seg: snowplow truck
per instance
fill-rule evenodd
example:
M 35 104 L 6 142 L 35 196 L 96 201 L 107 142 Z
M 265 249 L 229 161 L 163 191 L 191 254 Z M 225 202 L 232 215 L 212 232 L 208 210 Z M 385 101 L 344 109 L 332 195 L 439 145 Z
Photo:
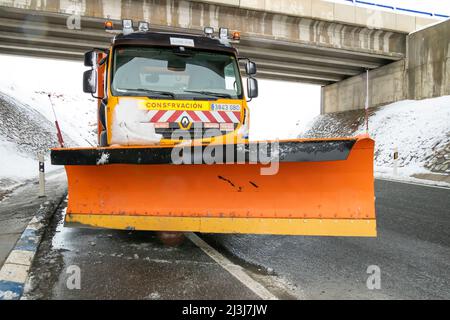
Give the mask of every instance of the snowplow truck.
M 258 95 L 256 63 L 239 55 L 235 45 L 241 34 L 222 28 L 217 32 L 212 28 L 206 28 L 202 34 L 188 34 L 150 31 L 148 23 L 142 22 L 137 26 L 125 19 L 121 31 L 113 31 L 112 22 L 105 23 L 106 29 L 115 33 L 109 49 L 95 49 L 85 54 L 85 66 L 90 67 L 83 75 L 83 89 L 98 100 L 98 147 L 54 148 L 51 153 L 52 164 L 65 166 L 68 182 L 68 203 L 65 220 L 66 226 L 173 232 L 233 233 L 325 236 L 376 236 L 373 166 L 374 141 L 366 135 L 342 138 L 253 141 L 249 138 L 250 115 L 248 103 Z M 275 112 L 282 112 L 282 105 L 273 106 Z M 244 88 L 242 74 L 247 78 Z

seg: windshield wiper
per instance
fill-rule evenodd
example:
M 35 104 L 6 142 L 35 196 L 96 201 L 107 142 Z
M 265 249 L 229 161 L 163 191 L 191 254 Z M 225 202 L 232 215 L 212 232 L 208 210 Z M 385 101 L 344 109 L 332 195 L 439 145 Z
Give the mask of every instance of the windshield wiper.
M 118 89 L 118 91 L 135 92 L 143 93 L 160 95 L 165 96 L 169 96 L 173 98 L 175 98 L 175 94 L 173 92 L 167 91 L 162 91 L 147 89 L 139 88 L 136 88 L 132 89 Z
M 200 91 L 188 90 L 184 90 L 184 92 L 195 93 L 196 93 L 208 96 L 212 96 L 222 98 L 232 98 L 230 94 L 214 92 L 206 91 Z

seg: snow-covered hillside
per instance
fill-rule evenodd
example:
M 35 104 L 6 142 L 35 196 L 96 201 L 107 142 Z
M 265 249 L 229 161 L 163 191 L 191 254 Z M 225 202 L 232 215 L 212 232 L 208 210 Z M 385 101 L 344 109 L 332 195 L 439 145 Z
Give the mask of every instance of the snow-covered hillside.
M 407 100 L 394 103 L 371 110 L 369 120 L 369 133 L 376 143 L 375 156 L 375 169 L 378 174 L 389 175 L 393 173 L 393 153 L 396 147 L 399 153 L 398 172 L 400 176 L 408 177 L 419 174 L 429 173 L 450 175 L 450 96 L 414 101 Z M 365 132 L 364 117 L 364 110 L 318 116 L 305 126 L 299 128 L 300 137 L 319 137 L 353 136 Z
M 96 143 L 96 100 L 82 91 L 82 74 L 86 69 L 81 62 L 76 62 L 47 59 L 18 57 L 5 55 L 0 55 L 0 66 L 2 73 L 0 80 L 0 92 L 11 97 L 37 111 L 53 123 L 54 117 L 48 95 L 50 94 L 55 107 L 55 111 L 62 130 L 69 137 L 79 146 L 88 146 Z
M 0 201 L 2 197 L 1 189 L 8 189 L 15 186 L 24 180 L 37 176 L 38 172 L 37 160 L 39 154 L 46 155 L 49 149 L 57 143 L 52 124 L 38 112 L 27 106 L 20 103 L 12 98 L 0 93 Z
M 57 146 L 56 132 L 53 113 L 48 95 L 50 93 L 66 144 L 72 146 L 87 146 L 96 142 L 96 107 L 95 100 L 82 92 L 82 73 L 85 69 L 82 63 L 32 58 L 21 58 L 5 55 L 0 55 L 0 66 L 2 73 L 0 80 L 0 189 L 8 189 L 28 179 L 35 179 L 38 175 L 37 154 L 45 154 L 48 160 L 49 148 Z M 47 160 L 47 172 L 56 169 L 49 165 Z
M 4 94 L 0 93 L 0 119 L 1 123 L 0 130 L 0 152 L 1 158 L 0 173 L 0 177 L 12 179 L 16 177 L 21 178 L 28 178 L 36 173 L 36 161 L 39 154 L 46 154 L 48 149 L 56 145 L 57 142 L 51 122 L 44 118 L 41 114 L 29 107 L 20 103 Z

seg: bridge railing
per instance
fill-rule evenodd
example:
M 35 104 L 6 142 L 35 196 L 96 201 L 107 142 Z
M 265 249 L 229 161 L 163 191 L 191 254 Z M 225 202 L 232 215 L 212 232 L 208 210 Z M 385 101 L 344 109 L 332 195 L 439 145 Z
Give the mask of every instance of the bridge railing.
M 381 9 L 381 10 L 404 14 L 409 14 L 417 16 L 424 16 L 441 19 L 446 19 L 450 17 L 449 15 L 442 13 L 425 11 L 423 10 L 419 10 L 400 6 L 392 5 L 396 2 L 393 0 L 388 0 L 378 1 L 374 0 L 370 1 L 360 0 L 328 0 L 326 1 L 338 3 L 343 3 L 351 5 L 352 4 L 356 6 L 371 7 L 375 9 Z

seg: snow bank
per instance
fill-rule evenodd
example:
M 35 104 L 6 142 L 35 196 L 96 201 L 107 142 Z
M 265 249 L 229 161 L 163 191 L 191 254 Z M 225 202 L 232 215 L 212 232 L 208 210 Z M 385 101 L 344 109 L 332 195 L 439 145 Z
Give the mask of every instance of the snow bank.
M 391 104 L 382 108 L 369 118 L 370 135 L 376 140 L 376 161 L 377 171 L 383 172 L 386 167 L 392 167 L 393 162 L 392 157 L 395 148 L 398 148 L 399 158 L 399 175 L 411 176 L 415 174 L 431 172 L 425 166 L 429 156 L 436 150 L 450 143 L 450 96 L 446 96 L 436 98 L 416 101 L 406 100 Z M 363 128 L 360 127 L 356 134 L 366 132 Z M 450 165 L 444 171 L 450 174 Z
M 30 179 L 38 176 L 38 163 L 36 159 L 31 158 L 29 154 L 25 154 L 18 150 L 16 144 L 6 141 L 0 140 L 0 153 L 1 157 L 0 174 L 0 178 L 3 178 L 15 180 Z
M 378 176 L 393 176 L 393 153 L 397 147 L 399 155 L 398 166 L 398 176 L 403 177 L 410 177 L 417 174 L 429 173 L 440 174 L 450 174 L 450 95 L 436 98 L 415 101 L 411 100 L 405 100 L 371 110 L 369 120 L 369 133 L 375 141 L 375 170 Z M 299 137 L 309 137 L 313 136 L 326 137 L 333 137 L 345 135 L 352 136 L 365 133 L 364 116 L 364 111 L 359 111 L 346 112 L 319 116 L 306 125 L 301 127 Z

